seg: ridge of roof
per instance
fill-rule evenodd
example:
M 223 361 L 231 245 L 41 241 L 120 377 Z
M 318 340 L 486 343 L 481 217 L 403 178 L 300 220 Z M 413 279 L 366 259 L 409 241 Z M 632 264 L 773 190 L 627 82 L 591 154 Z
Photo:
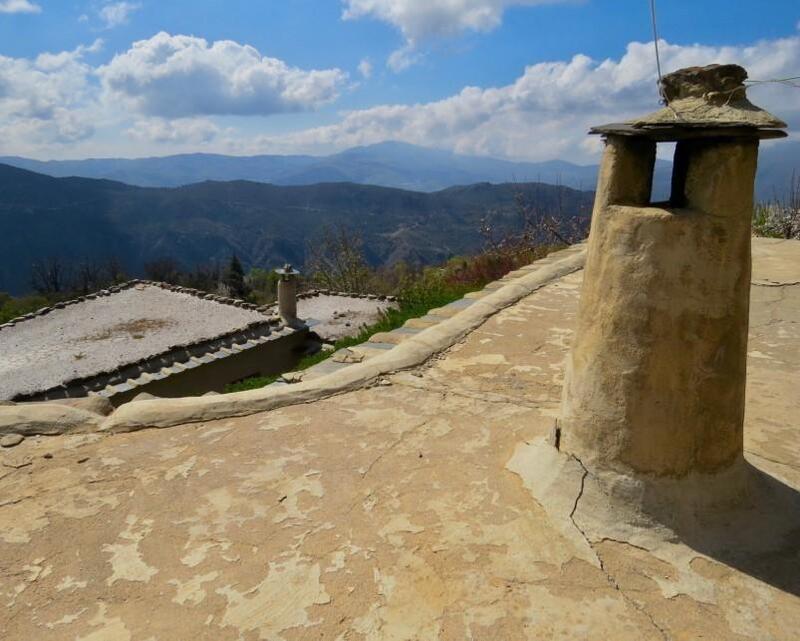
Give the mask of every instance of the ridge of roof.
M 133 279 L 84 295 L 75 298 L 57 302 L 52 305 L 43 307 L 35 311 L 11 319 L 5 323 L 0 324 L 0 331 L 8 329 L 26 321 L 55 312 L 66 307 L 110 296 L 116 293 L 141 285 L 150 286 L 178 293 L 188 294 L 194 297 L 253 311 L 263 313 L 267 312 L 267 306 L 259 306 L 239 299 L 217 295 L 202 290 L 172 284 L 162 281 L 156 281 L 140 279 Z

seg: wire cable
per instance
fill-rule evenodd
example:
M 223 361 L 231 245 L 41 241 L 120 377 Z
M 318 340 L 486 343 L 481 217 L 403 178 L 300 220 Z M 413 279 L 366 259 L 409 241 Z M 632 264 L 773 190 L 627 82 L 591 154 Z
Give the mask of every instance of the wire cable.
M 800 76 L 795 76 L 793 77 L 770 79 L 751 79 L 745 80 L 745 84 L 753 85 L 764 84 L 781 84 L 796 88 L 800 88 Z
M 661 62 L 660 64 L 659 39 L 657 25 L 656 5 L 654 0 L 650 0 L 650 9 L 652 24 L 656 62 L 658 78 L 658 86 L 659 94 L 664 104 L 668 102 L 663 88 Z

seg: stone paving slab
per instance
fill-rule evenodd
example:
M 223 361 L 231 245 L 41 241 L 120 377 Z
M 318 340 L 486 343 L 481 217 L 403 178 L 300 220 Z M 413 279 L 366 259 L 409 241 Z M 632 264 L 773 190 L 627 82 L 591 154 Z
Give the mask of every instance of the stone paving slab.
M 397 345 L 393 342 L 375 341 L 370 341 L 356 347 L 364 347 L 368 349 L 373 349 L 388 350 L 393 348 Z
M 422 330 L 437 325 L 445 317 L 428 315 L 427 316 L 408 320 L 403 327 L 410 329 L 417 329 Z
M 429 315 L 434 315 L 440 317 L 451 317 L 468 307 L 475 302 L 474 301 L 466 298 L 459 300 L 440 308 L 436 308 L 429 311 Z
M 395 347 L 394 343 L 367 342 L 348 348 L 350 351 L 363 356 L 367 359 L 373 356 L 379 355 Z
M 305 370 L 304 378 L 320 376 L 336 372 L 347 366 L 347 363 L 338 363 L 330 359 L 324 361 Z

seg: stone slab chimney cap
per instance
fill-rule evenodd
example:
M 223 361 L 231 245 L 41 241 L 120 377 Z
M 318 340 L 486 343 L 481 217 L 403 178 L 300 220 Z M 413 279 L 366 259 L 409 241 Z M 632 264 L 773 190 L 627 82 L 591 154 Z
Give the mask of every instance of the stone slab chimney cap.
M 294 269 L 290 263 L 287 263 L 281 268 L 274 269 L 276 273 L 282 276 L 295 276 L 300 274 L 299 270 Z
M 786 123 L 750 102 L 747 97 L 745 83 L 748 74 L 743 67 L 733 64 L 714 64 L 703 67 L 684 68 L 664 76 L 662 80 L 663 95 L 667 103 L 665 107 L 646 116 L 623 123 L 600 126 L 591 129 L 590 133 L 648 137 L 660 141 L 677 140 L 702 137 L 741 137 L 774 138 L 785 137 L 786 133 L 780 130 L 787 127 Z

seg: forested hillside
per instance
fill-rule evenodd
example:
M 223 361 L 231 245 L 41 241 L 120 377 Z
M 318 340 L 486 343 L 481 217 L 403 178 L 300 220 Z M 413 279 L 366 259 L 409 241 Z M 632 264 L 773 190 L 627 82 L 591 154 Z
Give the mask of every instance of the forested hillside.
M 30 290 L 32 265 L 38 261 L 57 257 L 66 263 L 116 258 L 131 277 L 141 274 L 144 263 L 168 256 L 187 268 L 212 261 L 227 261 L 234 252 L 246 266 L 274 267 L 286 261 L 302 266 L 308 242 L 314 242 L 325 226 L 342 225 L 363 237 L 367 259 L 373 266 L 400 261 L 421 264 L 437 263 L 453 255 L 478 250 L 484 241 L 480 230 L 490 224 L 499 234 L 517 225 L 520 200 L 556 215 L 589 215 L 593 193 L 537 183 L 477 184 L 428 193 L 347 183 L 327 183 L 303 186 L 280 186 L 242 181 L 201 183 L 178 188 L 140 188 L 113 181 L 76 178 L 54 178 L 0 164 L 0 290 L 17 294 Z

